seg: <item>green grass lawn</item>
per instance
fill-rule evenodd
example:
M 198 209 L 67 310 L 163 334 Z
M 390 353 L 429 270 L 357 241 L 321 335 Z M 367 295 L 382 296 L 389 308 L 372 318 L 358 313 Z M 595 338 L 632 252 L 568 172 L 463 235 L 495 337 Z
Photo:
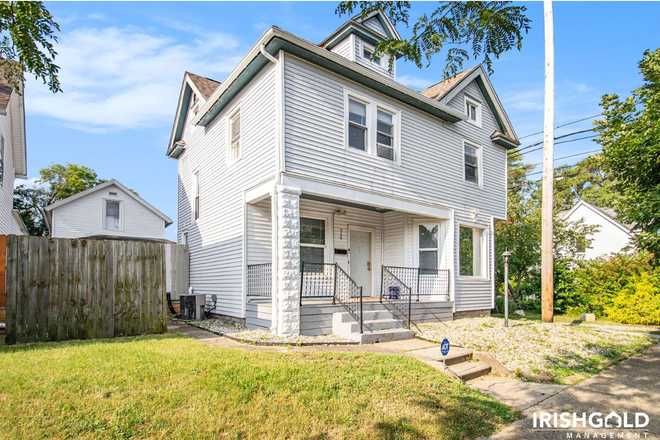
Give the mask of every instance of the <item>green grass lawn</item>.
M 519 412 L 465 386 L 451 381 L 437 371 L 409 357 L 353 353 L 286 353 L 224 349 L 207 346 L 183 336 L 168 335 L 137 338 L 8 346 L 0 345 L 0 431 L 2 438 L 120 438 L 155 439 L 280 438 L 465 439 L 488 435 L 517 419 Z
M 525 317 L 516 315 L 511 312 L 508 319 L 517 320 L 525 319 L 533 321 L 541 321 L 541 309 L 535 309 L 531 310 L 525 310 Z M 579 316 L 575 316 L 556 314 L 553 317 L 555 323 L 581 323 Z M 601 319 L 597 319 L 596 321 L 589 321 L 585 324 L 596 324 L 613 325 L 625 327 L 629 325 Z M 504 318 L 504 314 L 495 314 L 495 313 L 490 316 L 501 318 Z M 633 325 L 633 327 L 645 327 L 642 325 Z M 653 328 L 658 326 L 649 326 Z

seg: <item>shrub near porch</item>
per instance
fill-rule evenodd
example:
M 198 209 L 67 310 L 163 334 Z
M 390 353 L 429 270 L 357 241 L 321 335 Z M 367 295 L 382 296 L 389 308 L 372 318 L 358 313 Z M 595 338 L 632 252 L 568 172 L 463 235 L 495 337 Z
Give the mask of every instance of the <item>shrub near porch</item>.
M 520 413 L 487 396 L 451 381 L 440 373 L 413 359 L 401 356 L 367 354 L 280 352 L 209 347 L 191 339 L 170 335 L 97 341 L 34 344 L 8 347 L 0 345 L 0 432 L 8 438 L 138 438 L 171 439 L 264 438 L 447 439 L 466 439 L 489 435 L 518 417 Z

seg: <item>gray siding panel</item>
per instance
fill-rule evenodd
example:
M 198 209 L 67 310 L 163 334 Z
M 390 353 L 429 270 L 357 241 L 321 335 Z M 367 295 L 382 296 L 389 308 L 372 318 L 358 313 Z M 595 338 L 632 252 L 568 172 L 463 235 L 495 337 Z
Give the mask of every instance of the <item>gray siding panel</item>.
M 270 199 L 266 199 L 254 204 L 248 204 L 246 208 L 247 210 L 247 226 L 246 230 L 247 236 L 247 265 L 270 263 L 272 260 L 272 224 Z

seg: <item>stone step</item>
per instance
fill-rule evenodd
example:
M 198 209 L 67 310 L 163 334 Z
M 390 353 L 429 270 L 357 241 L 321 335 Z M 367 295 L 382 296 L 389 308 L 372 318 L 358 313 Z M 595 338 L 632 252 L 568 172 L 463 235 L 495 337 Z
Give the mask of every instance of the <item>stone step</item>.
M 389 318 L 391 319 L 381 319 L 375 320 L 363 321 L 363 331 L 389 330 L 390 329 L 400 329 L 405 327 L 401 321 L 395 319 Z M 342 323 L 350 325 L 350 332 L 355 333 L 360 331 L 360 327 L 359 323 L 355 322 L 349 323 Z
M 366 331 L 362 334 L 358 333 L 352 333 L 345 336 L 351 339 L 363 344 L 385 342 L 399 340 L 414 339 L 414 331 L 402 328 L 400 329 L 391 329 L 371 331 Z
M 364 311 L 363 309 L 363 321 L 369 321 L 387 319 L 394 319 L 393 315 L 390 311 L 386 310 L 372 310 Z M 347 312 L 340 312 L 341 322 L 355 322 L 354 318 Z
M 450 368 L 461 380 L 466 381 L 489 374 L 491 370 L 491 366 L 483 362 L 477 361 L 472 361 L 468 362 L 463 362 L 456 364 L 452 365 Z

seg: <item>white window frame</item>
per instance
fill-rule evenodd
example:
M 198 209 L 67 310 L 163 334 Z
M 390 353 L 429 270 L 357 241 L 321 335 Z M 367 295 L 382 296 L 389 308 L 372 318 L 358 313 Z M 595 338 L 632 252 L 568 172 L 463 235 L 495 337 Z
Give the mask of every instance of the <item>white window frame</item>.
M 344 91 L 344 149 L 354 154 L 371 156 L 386 163 L 400 165 L 401 163 L 401 111 L 385 104 L 377 100 L 349 89 L 345 88 Z M 349 100 L 361 102 L 367 106 L 367 134 L 366 147 L 364 151 L 349 146 Z M 392 115 L 393 131 L 393 141 L 394 159 L 392 160 L 377 156 L 377 112 L 379 109 Z
M 364 57 L 364 51 L 366 50 L 372 53 L 372 57 L 375 52 L 375 47 L 361 40 L 360 54 L 360 58 L 370 63 L 379 67 L 383 68 L 383 63 L 384 59 L 383 57 L 379 57 L 378 61 L 375 61 L 371 58 Z
M 324 263 L 333 263 L 332 259 L 334 251 L 334 247 L 332 242 L 333 238 L 332 231 L 334 226 L 332 220 L 332 216 L 311 212 L 301 211 L 299 217 L 300 219 L 305 218 L 325 221 L 325 245 L 304 244 L 300 242 L 300 247 L 309 247 L 324 248 Z M 299 222 L 300 226 L 301 222 Z
M 456 249 L 458 265 L 457 270 L 459 278 L 468 279 L 488 280 L 490 279 L 488 267 L 489 254 L 489 230 L 487 226 L 473 223 L 462 222 L 458 224 L 457 239 L 457 251 Z M 477 272 L 477 266 L 474 260 L 474 256 L 478 251 L 479 255 L 479 275 L 462 275 L 460 271 L 461 270 L 460 251 L 460 228 L 468 228 L 473 230 L 473 273 Z M 480 238 L 478 241 L 475 236 L 478 232 L 480 234 Z
M 467 185 L 478 188 L 483 188 L 483 160 L 482 147 L 478 144 L 464 139 L 462 143 L 461 151 L 462 157 L 462 175 L 464 183 Z M 466 176 L 465 169 L 466 164 L 465 159 L 465 145 L 476 149 L 477 155 L 476 154 L 477 160 L 477 183 L 466 180 Z
M 467 95 L 464 95 L 464 105 L 465 113 L 468 117 L 467 122 L 468 122 L 480 128 L 482 127 L 482 105 L 480 101 L 471 97 Z M 475 114 L 476 120 L 471 119 L 468 109 L 469 104 L 470 105 L 475 107 Z
M 105 231 L 116 231 L 120 232 L 124 231 L 124 205 L 122 200 L 111 198 L 103 198 L 102 215 L 102 229 Z M 111 228 L 107 228 L 106 218 L 107 214 L 107 202 L 115 202 L 119 203 L 119 228 L 117 229 Z
M 229 166 L 237 162 L 242 158 L 243 146 L 243 138 L 244 128 L 242 110 L 242 106 L 240 102 L 236 107 L 235 107 L 228 113 L 227 120 L 227 165 Z M 240 130 L 238 138 L 238 152 L 235 158 L 232 152 L 232 122 L 237 115 L 240 120 Z
M 198 168 L 192 172 L 191 209 L 191 217 L 193 222 L 197 222 L 201 218 L 201 214 L 200 179 L 200 169 Z M 195 199 L 197 199 L 197 208 L 195 205 Z
M 419 244 L 419 225 L 438 224 L 438 247 L 436 250 L 438 254 L 437 260 L 438 262 L 438 269 L 447 269 L 447 259 L 445 253 L 445 245 L 447 237 L 447 233 L 446 220 L 440 219 L 413 219 L 412 225 L 413 243 L 413 267 L 420 267 L 419 253 L 421 250 Z M 426 248 L 423 251 L 431 252 L 431 248 Z

